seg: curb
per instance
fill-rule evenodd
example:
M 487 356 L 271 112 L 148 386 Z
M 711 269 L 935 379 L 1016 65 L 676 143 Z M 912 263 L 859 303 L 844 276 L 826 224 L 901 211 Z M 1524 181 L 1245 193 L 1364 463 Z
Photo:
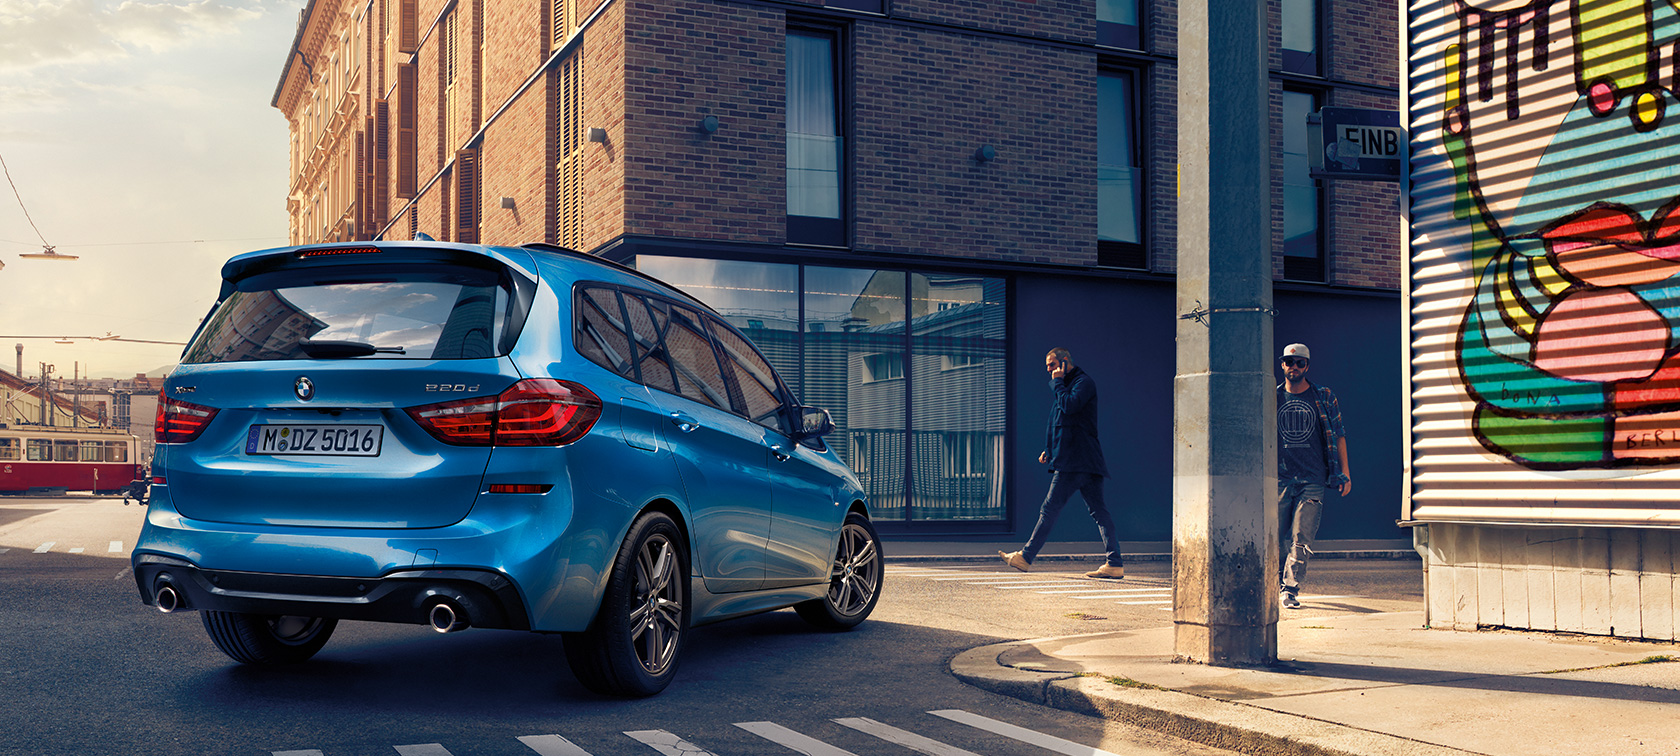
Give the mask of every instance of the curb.
M 1113 720 L 1214 747 L 1257 756 L 1472 756 L 1471 752 L 1237 703 L 1157 688 L 1125 688 L 1104 679 L 1063 672 L 1036 672 L 1003 665 L 998 658 L 1006 651 L 1035 641 L 1019 641 L 989 645 L 960 653 L 949 662 L 952 674 L 963 682 L 991 692 L 1066 711 Z
M 887 540 L 884 561 L 888 563 L 951 562 L 995 563 L 1000 561 L 996 555 L 961 554 L 947 555 L 905 555 L 899 556 L 890 554 L 892 542 Z M 1359 551 L 1341 551 L 1313 552 L 1313 559 L 1375 559 L 1421 561 L 1420 557 L 1414 550 L 1363 550 Z M 1105 555 L 1098 553 L 1086 554 L 1054 555 L 1040 554 L 1034 563 L 1055 562 L 1086 562 L 1103 560 Z M 1123 554 L 1126 563 L 1170 562 L 1173 556 L 1168 553 L 1134 554 Z

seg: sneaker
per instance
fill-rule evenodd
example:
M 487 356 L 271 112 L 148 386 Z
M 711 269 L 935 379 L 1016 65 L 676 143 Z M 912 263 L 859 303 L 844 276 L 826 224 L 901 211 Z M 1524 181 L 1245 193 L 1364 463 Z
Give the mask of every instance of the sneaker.
M 1030 571 L 1030 565 L 1025 559 L 1021 551 L 1005 553 L 1000 551 L 999 555 L 1007 565 L 1021 571 L 1026 572 Z
M 1125 574 L 1123 566 L 1113 566 L 1105 564 L 1096 569 L 1085 573 L 1086 578 L 1119 579 L 1123 579 Z
M 1302 605 L 1294 593 L 1287 591 L 1280 592 L 1280 602 L 1283 607 L 1293 609 L 1299 609 Z

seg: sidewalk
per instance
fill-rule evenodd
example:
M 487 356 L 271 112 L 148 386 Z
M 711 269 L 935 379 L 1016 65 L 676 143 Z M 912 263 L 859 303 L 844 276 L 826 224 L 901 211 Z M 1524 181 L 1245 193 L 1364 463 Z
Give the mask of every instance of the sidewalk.
M 1422 611 L 1291 619 L 1286 612 L 1278 627 L 1280 665 L 1265 669 L 1239 669 L 1173 662 L 1172 627 L 995 644 L 959 654 L 950 664 L 956 677 L 987 690 L 1062 709 L 1123 721 L 1244 754 L 1420 754 L 1649 756 L 1680 754 L 1680 646 L 1510 631 L 1457 632 L 1422 628 Z M 1673 656 L 1674 662 L 1639 663 L 1654 656 Z

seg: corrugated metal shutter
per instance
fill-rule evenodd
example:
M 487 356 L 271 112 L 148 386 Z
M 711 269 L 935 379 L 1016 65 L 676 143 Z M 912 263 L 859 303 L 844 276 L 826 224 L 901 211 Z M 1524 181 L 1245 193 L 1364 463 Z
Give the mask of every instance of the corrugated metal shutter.
M 1680 29 L 1680 16 L 1670 3 L 1630 3 L 1622 9 L 1559 2 L 1490 13 L 1445 0 L 1408 4 L 1408 123 L 1412 140 L 1408 282 L 1410 518 L 1423 521 L 1680 527 L 1680 289 L 1680 262 L 1662 258 L 1675 230 L 1663 221 L 1675 194 L 1673 170 L 1680 148 L 1653 136 L 1667 100 L 1657 59 Z

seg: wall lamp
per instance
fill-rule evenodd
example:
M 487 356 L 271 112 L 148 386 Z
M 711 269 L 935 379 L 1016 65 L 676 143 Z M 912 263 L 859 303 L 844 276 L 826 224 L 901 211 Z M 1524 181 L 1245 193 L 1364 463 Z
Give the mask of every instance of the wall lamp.
M 973 154 L 974 159 L 982 163 L 989 162 L 996 159 L 996 151 L 994 147 L 990 145 L 982 145 Z
M 719 119 L 714 115 L 707 115 L 699 121 L 696 128 L 701 132 L 708 134 L 716 133 L 720 127 Z
M 589 127 L 586 133 L 587 141 L 597 143 L 606 143 L 608 139 L 607 130 L 597 127 Z
M 505 196 L 500 197 L 499 204 L 502 209 L 514 210 L 516 207 L 515 198 Z

